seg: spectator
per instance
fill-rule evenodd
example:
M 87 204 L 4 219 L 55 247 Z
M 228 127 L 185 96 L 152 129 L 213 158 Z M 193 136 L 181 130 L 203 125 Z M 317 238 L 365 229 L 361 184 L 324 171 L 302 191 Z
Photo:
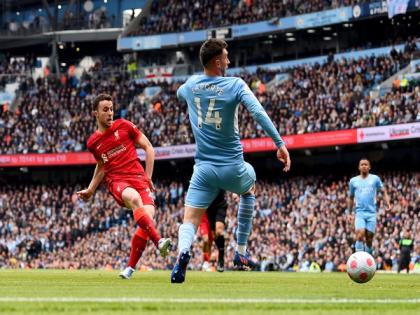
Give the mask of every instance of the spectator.
M 124 72 L 125 66 L 120 56 L 104 57 L 87 72 L 83 74 L 79 82 L 70 77 L 61 82 L 49 77 L 35 81 L 29 79 L 21 84 L 21 96 L 18 102 L 20 106 L 11 111 L 7 110 L 0 111 L 0 154 L 86 151 L 86 137 L 95 129 L 90 119 L 90 104 L 94 96 L 102 91 L 112 95 L 116 101 L 115 111 L 117 115 L 134 122 L 149 138 L 154 146 L 189 144 L 194 142 L 187 114 L 186 104 L 177 102 L 176 92 L 180 82 L 137 83 Z M 409 56 L 402 54 L 392 56 L 373 56 L 356 59 L 344 59 L 332 61 L 328 63 L 293 67 L 289 69 L 271 70 L 259 69 L 253 74 L 244 72 L 239 74 L 250 86 L 282 134 L 297 134 L 420 121 L 420 89 L 419 82 L 410 82 L 404 90 L 396 89 L 379 98 L 371 99 L 368 92 L 373 87 L 381 80 L 385 80 L 409 61 Z M 266 137 L 263 130 L 254 124 L 248 112 L 240 109 L 238 115 L 239 128 L 242 138 Z M 18 72 L 28 68 L 31 63 L 9 62 L 7 60 L 0 65 L 5 71 Z M 159 85 L 161 92 L 150 99 L 139 97 L 147 87 Z M 279 73 L 288 73 L 289 79 L 271 88 L 267 84 Z
M 104 190 L 99 190 L 91 202 L 85 203 L 77 199 L 73 194 L 79 187 L 35 185 L 4 185 L 0 187 L 0 268 L 120 268 L 125 264 L 129 252 L 130 240 L 134 227 L 130 213 L 120 208 Z M 257 212 L 249 246 L 255 254 L 260 252 L 264 270 L 305 271 L 314 270 L 332 271 L 343 270 L 347 259 L 353 251 L 353 227 L 346 218 L 345 211 L 348 177 L 318 176 L 293 177 L 280 184 L 263 180 L 257 183 Z M 420 224 L 415 218 L 420 215 L 416 202 L 420 196 L 415 184 L 419 173 L 394 172 L 381 175 L 389 188 L 389 194 L 394 203 L 393 211 L 385 212 L 381 200 L 379 205 L 377 238 L 373 245 L 377 258 L 378 269 L 389 270 L 398 268 L 397 255 L 400 247 L 396 239 L 400 229 L 419 230 Z M 177 204 L 171 203 L 171 185 L 180 187 L 182 183 L 163 181 L 156 184 L 157 222 L 164 222 L 159 228 L 162 234 L 170 236 L 175 240 L 182 217 L 185 191 L 181 192 Z M 228 211 L 226 231 L 228 268 L 232 268 L 234 245 L 233 237 L 236 223 L 237 202 L 228 194 Z M 171 269 L 175 256 L 166 261 L 160 258 L 151 244 L 140 262 L 143 269 Z M 201 268 L 201 242 L 196 242 L 191 267 L 197 270 Z M 415 236 L 413 260 L 418 260 L 420 236 Z

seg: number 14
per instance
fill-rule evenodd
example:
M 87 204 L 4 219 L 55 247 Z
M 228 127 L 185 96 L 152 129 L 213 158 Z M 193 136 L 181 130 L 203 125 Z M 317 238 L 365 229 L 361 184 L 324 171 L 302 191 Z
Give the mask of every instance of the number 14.
M 214 111 L 214 107 L 216 100 L 215 98 L 211 98 L 209 101 L 209 105 L 204 122 L 207 124 L 215 124 L 216 129 L 219 130 L 221 129 L 222 117 L 221 119 L 219 111 Z M 203 120 L 201 106 L 201 99 L 197 97 L 194 97 L 194 102 L 197 108 L 198 118 L 198 127 L 202 129 L 202 124 Z

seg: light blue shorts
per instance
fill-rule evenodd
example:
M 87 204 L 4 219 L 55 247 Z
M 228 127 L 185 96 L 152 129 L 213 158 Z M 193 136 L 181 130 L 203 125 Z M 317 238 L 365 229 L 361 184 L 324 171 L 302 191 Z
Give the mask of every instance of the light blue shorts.
M 248 163 L 244 162 L 237 165 L 220 166 L 207 163 L 201 163 L 194 166 L 194 170 L 187 193 L 185 205 L 196 208 L 207 208 L 214 200 L 221 189 L 241 195 L 249 191 L 255 183 L 256 179 L 256 175 L 252 166 Z
M 369 213 L 358 212 L 355 216 L 355 228 L 356 230 L 363 229 L 367 230 L 373 233 L 375 232 L 376 226 L 376 213 Z

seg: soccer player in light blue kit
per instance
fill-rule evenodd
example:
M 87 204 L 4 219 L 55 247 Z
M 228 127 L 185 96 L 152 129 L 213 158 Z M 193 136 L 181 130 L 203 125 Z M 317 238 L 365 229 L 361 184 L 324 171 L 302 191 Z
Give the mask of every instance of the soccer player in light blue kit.
M 178 90 L 177 95 L 180 101 L 187 101 L 189 117 L 197 147 L 194 170 L 186 198 L 183 224 L 179 227 L 179 237 L 178 244 L 179 256 L 171 275 L 171 283 L 184 283 L 186 270 L 190 257 L 190 249 L 203 214 L 222 188 L 241 195 L 238 213 L 237 244 L 234 260 L 234 265 L 242 267 L 254 267 L 255 263 L 250 258 L 246 250 L 247 241 L 251 230 L 255 200 L 255 185 L 256 177 L 253 167 L 244 161 L 242 147 L 240 141 L 238 126 L 238 108 L 240 102 L 251 112 L 254 118 L 272 139 L 277 147 L 277 158 L 284 163 L 284 171 L 289 171 L 291 162 L 288 151 L 278 132 L 257 99 L 243 80 L 235 77 L 223 77 L 229 63 L 226 41 L 215 39 L 210 39 L 203 43 L 200 49 L 200 60 L 204 68 L 204 74 L 191 76 Z
M 372 255 L 372 243 L 376 225 L 376 213 L 377 209 L 376 200 L 376 194 L 378 190 L 381 190 L 388 210 L 392 209 L 391 208 L 390 200 L 386 190 L 380 178 L 376 175 L 370 174 L 369 172 L 371 168 L 370 161 L 364 158 L 359 161 L 359 167 L 360 175 L 352 178 L 349 183 L 349 200 L 348 207 L 349 211 L 355 210 L 355 226 L 356 234 L 355 251 L 365 251 Z M 354 203 L 354 198 L 356 202 Z

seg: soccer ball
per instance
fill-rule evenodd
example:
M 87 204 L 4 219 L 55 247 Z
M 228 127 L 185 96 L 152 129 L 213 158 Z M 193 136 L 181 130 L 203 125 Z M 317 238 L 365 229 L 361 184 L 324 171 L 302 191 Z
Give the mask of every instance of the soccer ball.
M 376 268 L 376 264 L 374 258 L 368 253 L 363 251 L 359 251 L 354 253 L 348 258 L 346 266 L 347 266 L 347 272 L 350 278 L 354 281 L 358 283 L 365 283 L 371 280 L 375 274 Z

